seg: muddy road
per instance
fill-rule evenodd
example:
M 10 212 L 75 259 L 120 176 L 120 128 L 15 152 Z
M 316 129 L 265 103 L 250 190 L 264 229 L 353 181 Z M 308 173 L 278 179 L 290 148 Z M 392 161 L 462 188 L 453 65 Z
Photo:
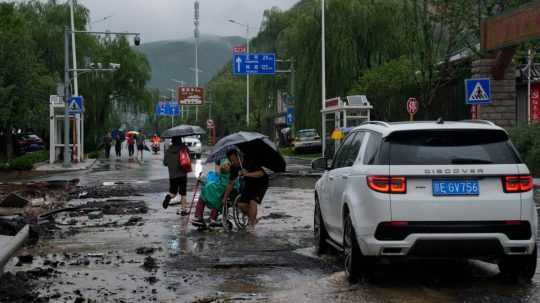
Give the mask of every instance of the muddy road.
M 373 280 L 351 285 L 347 281 L 342 270 L 342 258 L 333 255 L 315 256 L 312 247 L 313 185 L 317 178 L 306 176 L 274 176 L 260 211 L 261 220 L 254 233 L 238 231 L 226 232 L 218 228 L 204 231 L 194 229 L 185 218 L 176 214 L 176 207 L 162 210 L 161 201 L 167 188 L 166 169 L 160 165 L 160 157 L 147 155 L 145 163 L 121 161 L 100 161 L 90 171 L 52 175 L 28 176 L 28 180 L 41 181 L 79 178 L 79 193 L 62 207 L 73 207 L 72 211 L 62 212 L 40 219 L 39 240 L 24 247 L 8 265 L 0 287 L 0 302 L 439 302 L 540 302 L 540 274 L 531 284 L 509 285 L 499 278 L 496 266 L 478 261 L 456 262 L 403 262 L 380 266 Z M 188 198 L 192 198 L 194 177 L 188 186 Z M 294 165 L 301 171 L 302 165 Z M 203 168 L 200 161 L 196 167 Z

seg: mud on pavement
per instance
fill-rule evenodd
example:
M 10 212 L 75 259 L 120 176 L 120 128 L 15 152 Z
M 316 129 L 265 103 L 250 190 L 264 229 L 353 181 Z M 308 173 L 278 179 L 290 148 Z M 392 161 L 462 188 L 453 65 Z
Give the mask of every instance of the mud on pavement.
M 219 229 L 198 232 L 182 217 L 176 214 L 176 209 L 161 210 L 162 193 L 150 193 L 150 184 L 100 184 L 93 187 L 80 187 L 69 202 L 39 218 L 40 241 L 26 247 L 9 264 L 7 277 L 10 282 L 0 286 L 0 291 L 18 286 L 30 290 L 26 293 L 13 293 L 9 299 L 0 296 L 0 301 L 19 302 L 41 301 L 46 302 L 144 302 L 148 301 L 169 302 L 211 302 L 217 300 L 259 300 L 268 298 L 268 294 L 307 281 L 313 277 L 336 270 L 334 265 L 295 251 L 311 247 L 311 189 L 287 189 L 279 187 L 270 188 L 261 211 L 261 222 L 255 234 L 238 231 L 226 233 Z M 47 276 L 34 276 L 30 279 L 15 279 L 37 270 L 51 271 Z
M 459 302 L 540 302 L 539 278 L 529 285 L 508 285 L 498 278 L 496 268 L 487 264 L 473 261 L 461 263 L 432 263 L 418 262 L 380 265 L 376 279 L 349 285 L 342 270 L 342 259 L 334 255 L 314 256 L 312 247 L 313 185 L 315 177 L 274 177 L 259 213 L 261 219 L 255 233 L 249 233 L 235 230 L 227 233 L 218 228 L 200 232 L 189 225 L 187 218 L 178 216 L 174 207 L 163 211 L 161 204 L 167 181 L 161 180 L 118 182 L 102 182 L 93 186 L 78 187 L 69 200 L 47 215 L 40 217 L 36 225 L 41 236 L 39 241 L 28 245 L 7 265 L 7 273 L 0 286 L 0 302 Z M 189 180 L 188 197 L 192 198 L 193 180 Z

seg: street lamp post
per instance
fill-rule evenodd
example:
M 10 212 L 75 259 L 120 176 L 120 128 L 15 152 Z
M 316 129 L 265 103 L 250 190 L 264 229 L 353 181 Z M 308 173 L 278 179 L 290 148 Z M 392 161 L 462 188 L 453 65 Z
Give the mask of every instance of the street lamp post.
M 175 101 L 175 91 L 176 93 L 175 89 L 170 88 L 168 89 L 171 93 L 171 101 Z M 171 115 L 171 127 L 174 127 L 174 115 Z
M 249 83 L 250 85 L 249 77 L 250 79 L 249 74 L 246 74 L 246 125 L 249 126 L 250 122 L 250 117 L 249 119 L 250 111 L 250 101 L 249 103 L 250 95 Z M 249 56 L 250 50 L 249 27 L 249 24 L 246 24 L 240 23 L 234 20 L 230 19 L 229 22 L 242 26 L 246 28 L 246 47 L 247 53 Z
M 171 82 L 172 81 L 176 83 L 180 84 L 180 87 L 184 87 L 185 85 L 185 81 L 181 80 L 176 80 L 178 79 L 171 78 Z M 182 121 L 184 118 L 184 108 L 181 104 L 180 106 L 181 116 Z M 179 100 L 176 101 L 179 102 Z

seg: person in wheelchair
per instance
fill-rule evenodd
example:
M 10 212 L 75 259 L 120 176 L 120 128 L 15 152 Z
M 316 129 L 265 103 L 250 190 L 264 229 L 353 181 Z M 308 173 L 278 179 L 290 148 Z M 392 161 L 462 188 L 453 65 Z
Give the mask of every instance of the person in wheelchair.
M 245 157 L 242 162 L 237 151 L 233 149 L 227 152 L 227 157 L 231 164 L 229 179 L 229 181 L 222 200 L 222 204 L 226 202 L 233 190 L 235 181 L 239 178 L 241 178 L 240 193 L 240 199 L 238 202 L 238 206 L 243 213 L 248 217 L 248 224 L 250 229 L 254 229 L 257 222 L 257 217 L 258 205 L 260 205 L 268 188 L 268 176 L 260 165 L 255 162 L 253 158 Z
M 222 198 L 227 187 L 229 180 L 231 164 L 227 159 L 215 163 L 215 170 L 208 173 L 207 179 L 203 187 L 198 201 L 196 205 L 194 218 L 192 221 L 192 225 L 199 228 L 205 228 L 206 224 L 203 217 L 205 206 L 211 208 L 209 227 L 221 227 L 222 223 L 217 220 L 218 214 L 223 212 Z M 239 182 L 233 186 L 233 192 L 239 188 Z

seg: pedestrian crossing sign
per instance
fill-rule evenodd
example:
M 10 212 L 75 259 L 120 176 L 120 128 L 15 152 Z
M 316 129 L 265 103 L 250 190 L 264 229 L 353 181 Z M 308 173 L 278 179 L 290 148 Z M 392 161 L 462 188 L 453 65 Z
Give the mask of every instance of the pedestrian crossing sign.
M 465 82 L 466 93 L 465 91 L 466 99 L 466 104 L 472 105 L 487 104 L 491 104 L 491 94 L 490 79 L 466 79 Z
M 69 114 L 79 114 L 83 112 L 84 111 L 83 102 L 83 97 L 81 96 L 72 96 L 68 101 L 68 110 Z

